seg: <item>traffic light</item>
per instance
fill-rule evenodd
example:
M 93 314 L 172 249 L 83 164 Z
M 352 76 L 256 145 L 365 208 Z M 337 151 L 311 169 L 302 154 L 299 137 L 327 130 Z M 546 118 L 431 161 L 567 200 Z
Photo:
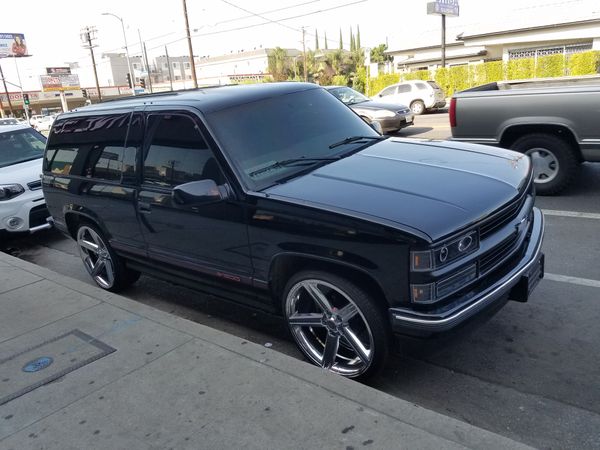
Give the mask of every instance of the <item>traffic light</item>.
M 145 89 L 146 87 L 145 79 L 143 78 L 141 78 L 140 81 L 140 85 L 142 89 Z
M 88 98 L 88 94 L 86 89 L 81 89 L 83 97 L 87 99 Z
M 23 95 L 23 101 L 25 105 L 29 105 L 30 103 L 29 94 L 25 93 Z
M 130 88 L 133 88 L 132 80 L 130 72 L 129 74 L 128 72 L 126 76 L 127 80 L 127 83 Z

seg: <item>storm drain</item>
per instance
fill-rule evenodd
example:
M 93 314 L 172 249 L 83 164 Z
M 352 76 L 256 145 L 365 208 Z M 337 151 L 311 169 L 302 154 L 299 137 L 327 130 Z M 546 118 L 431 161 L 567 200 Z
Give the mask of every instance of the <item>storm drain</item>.
M 108 345 L 76 329 L 67 333 L 46 341 L 40 344 L 0 360 L 0 405 L 8 402 L 84 366 L 117 350 Z

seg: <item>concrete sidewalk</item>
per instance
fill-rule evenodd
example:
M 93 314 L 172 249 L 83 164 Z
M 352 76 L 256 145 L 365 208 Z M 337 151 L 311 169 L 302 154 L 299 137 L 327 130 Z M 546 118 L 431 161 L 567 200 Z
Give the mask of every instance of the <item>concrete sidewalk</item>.
M 522 444 L 419 407 L 366 386 L 331 374 L 277 352 L 104 291 L 4 254 L 0 252 L 0 449 L 201 449 L 302 449 L 376 449 L 525 448 Z

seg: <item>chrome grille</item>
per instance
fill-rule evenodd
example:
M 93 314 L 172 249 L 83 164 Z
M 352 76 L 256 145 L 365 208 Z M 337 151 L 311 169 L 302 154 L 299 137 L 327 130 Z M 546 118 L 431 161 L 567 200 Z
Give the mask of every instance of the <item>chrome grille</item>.
M 482 239 L 492 234 L 499 229 L 515 218 L 523 206 L 527 198 L 531 186 L 528 184 L 527 188 L 523 190 L 519 197 L 506 207 L 493 214 L 489 218 L 485 219 L 480 226 L 480 238 Z
M 484 255 L 479 260 L 479 266 L 480 276 L 484 276 L 498 266 L 513 253 L 517 246 L 519 239 L 519 234 L 516 232 L 510 236 Z
M 33 191 L 36 190 L 38 190 L 42 188 L 42 184 L 41 180 L 37 180 L 29 183 L 27 183 L 28 188 Z

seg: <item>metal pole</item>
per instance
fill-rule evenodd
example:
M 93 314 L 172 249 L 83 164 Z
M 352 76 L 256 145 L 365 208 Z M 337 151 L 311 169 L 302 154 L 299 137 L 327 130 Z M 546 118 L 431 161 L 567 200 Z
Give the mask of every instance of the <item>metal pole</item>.
M 1 64 L 0 66 L 0 76 L 2 79 L 4 87 L 5 92 L 7 97 L 7 101 L 8 103 L 11 116 L 15 116 L 14 115 L 12 104 L 7 88 L 6 84 L 6 80 L 5 80 Z
M 197 76 L 196 75 L 195 65 L 191 38 L 187 11 L 186 0 L 183 0 L 183 5 L 185 21 L 186 30 L 186 34 L 188 42 L 189 54 L 191 64 L 193 83 L 194 81 L 194 88 L 198 88 Z M 184 80 L 185 78 L 185 68 L 184 70 Z
M 17 57 L 13 57 L 13 58 L 15 62 L 15 66 L 17 74 L 17 78 L 19 83 L 20 90 L 22 98 L 23 106 L 26 117 L 27 122 L 29 123 L 29 118 L 28 105 L 25 104 L 24 94 L 22 86 L 22 82 L 20 77 L 20 73 L 18 67 L 17 61 Z
M 149 66 L 145 41 L 143 44 L 143 50 L 146 68 L 148 75 L 148 80 L 149 84 L 150 92 L 153 93 L 152 76 L 151 78 L 150 68 Z
M 444 68 L 446 63 L 446 46 L 445 42 L 446 30 L 446 16 L 447 15 L 443 14 L 441 15 L 442 21 L 442 26 L 441 47 L 441 67 Z
M 87 29 L 86 32 L 87 39 L 89 46 L 92 61 L 95 80 L 97 90 L 98 100 L 100 102 L 102 102 L 101 90 L 100 89 L 97 72 L 95 58 L 89 29 Z
M 171 91 L 173 91 L 173 86 L 172 77 L 171 66 L 168 51 L 166 44 L 165 46 L 165 50 L 167 61 L 168 68 L 169 74 L 169 78 Z
M 65 94 L 63 90 L 62 91 L 61 89 L 60 94 L 61 105 L 63 109 L 63 112 L 67 112 L 68 110 L 68 105 L 67 100 Z
M 130 60 L 127 42 L 125 29 L 123 19 L 119 18 L 121 22 L 124 39 L 126 55 L 127 63 L 132 83 L 132 95 L 134 96 L 136 95 L 135 90 L 135 75 L 133 72 Z

